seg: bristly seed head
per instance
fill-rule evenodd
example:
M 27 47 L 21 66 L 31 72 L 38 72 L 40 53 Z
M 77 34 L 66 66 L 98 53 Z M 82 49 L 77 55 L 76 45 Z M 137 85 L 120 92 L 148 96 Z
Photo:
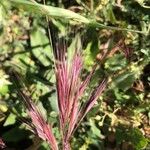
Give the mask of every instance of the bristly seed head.
M 83 66 L 83 56 L 78 48 L 74 50 L 73 54 L 70 60 L 67 49 L 66 45 L 56 44 L 55 48 L 53 50 L 54 55 L 55 69 L 54 68 L 56 78 L 57 100 L 58 101 L 59 115 L 60 129 L 62 136 L 62 140 L 63 150 L 69 150 L 70 148 L 70 144 L 69 144 L 71 137 L 82 120 L 85 116 L 91 109 L 94 105 L 96 101 L 105 88 L 107 83 L 107 79 L 103 79 L 103 80 L 94 90 L 91 94 L 91 95 L 85 104 L 81 105 L 81 104 L 80 100 L 84 93 L 98 65 L 94 65 L 91 71 L 84 81 L 81 81 L 81 73 Z M 30 97 L 29 97 L 21 91 L 19 91 L 20 96 L 23 98 L 23 101 L 28 111 L 29 116 L 31 117 L 32 123 L 33 125 L 30 126 L 35 133 L 41 138 L 46 141 L 51 145 L 52 150 L 58 150 L 58 145 L 56 141 L 56 139 L 52 131 L 52 126 L 48 124 L 40 112 L 36 107 L 32 101 Z
M 80 77 L 83 66 L 83 58 L 80 50 L 75 50 L 72 57 L 71 61 L 68 61 L 71 59 L 66 56 L 67 50 L 66 48 L 64 51 L 64 46 L 58 45 L 55 50 L 54 48 L 55 64 L 55 73 L 56 77 L 57 93 L 59 110 L 60 126 L 62 133 L 63 139 L 65 139 L 65 141 L 69 141 L 69 140 L 73 133 L 75 128 L 77 127 L 79 123 L 88 112 L 94 105 L 100 94 L 102 93 L 106 86 L 108 80 L 104 79 L 99 85 L 92 93 L 90 98 L 89 99 L 83 107 L 80 106 L 80 99 L 88 85 L 94 72 L 95 72 L 97 65 L 94 65 L 93 69 L 92 70 L 83 82 L 82 83 Z

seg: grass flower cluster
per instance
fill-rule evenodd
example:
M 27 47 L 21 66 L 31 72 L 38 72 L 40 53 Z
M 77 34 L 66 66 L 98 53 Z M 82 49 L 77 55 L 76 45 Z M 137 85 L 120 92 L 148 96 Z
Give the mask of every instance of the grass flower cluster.
M 56 81 L 57 99 L 59 111 L 59 126 L 62 139 L 61 144 L 62 149 L 65 150 L 69 150 L 71 149 L 70 142 L 71 138 L 73 135 L 76 129 L 82 120 L 85 116 L 91 109 L 94 105 L 96 101 L 101 94 L 105 88 L 107 83 L 107 79 L 106 78 L 101 81 L 98 85 L 91 93 L 91 94 L 88 99 L 85 103 L 81 102 L 81 99 L 98 65 L 94 65 L 92 70 L 91 71 L 87 76 L 83 82 L 81 79 L 81 75 L 83 67 L 83 59 L 84 59 L 80 49 L 75 49 L 71 58 L 68 57 L 68 51 L 66 47 L 62 44 L 56 44 L 56 45 L 53 51 L 54 56 L 55 72 Z M 47 141 L 53 150 L 58 150 L 59 148 L 57 141 L 52 131 L 52 125 L 46 121 L 40 112 L 40 110 L 38 110 L 30 97 L 26 95 L 23 91 L 19 91 L 20 96 L 23 98 L 23 101 L 27 109 L 28 114 L 30 117 L 32 121 L 32 125 L 30 125 L 32 131 L 42 139 L 45 141 Z

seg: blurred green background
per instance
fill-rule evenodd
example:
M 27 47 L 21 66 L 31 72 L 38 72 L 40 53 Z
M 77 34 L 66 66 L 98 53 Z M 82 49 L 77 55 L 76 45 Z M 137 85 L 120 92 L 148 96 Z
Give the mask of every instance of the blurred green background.
M 99 63 L 99 68 L 96 72 L 83 100 L 84 102 L 87 98 L 89 92 L 98 81 L 104 74 L 110 77 L 110 81 L 103 95 L 99 98 L 98 102 L 92 110 L 81 123 L 72 140 L 71 145 L 73 150 L 150 150 L 150 145 L 149 141 L 150 135 L 150 8 L 150 1 L 142 0 L 47 0 L 45 4 L 71 10 L 95 22 L 108 26 L 142 31 L 145 34 L 123 31 L 119 31 L 104 27 L 105 28 L 98 27 L 93 24 L 89 25 L 82 23 L 82 19 L 79 22 L 67 19 L 57 11 L 54 13 L 61 15 L 56 18 L 52 15 L 48 24 L 58 30 L 58 35 L 53 34 L 57 40 L 63 36 L 66 40 L 71 51 L 73 47 L 69 46 L 74 42 L 75 34 L 79 34 L 82 41 L 82 46 L 84 58 L 84 72 L 83 77 L 88 73 L 95 62 Z M 54 123 L 54 133 L 59 140 L 58 129 L 56 125 L 58 123 L 56 118 L 58 115 L 57 100 L 55 86 L 55 79 L 53 67 L 53 57 L 48 35 L 48 25 L 45 16 L 40 12 L 36 12 L 33 7 L 22 9 L 10 0 L 2 0 L 0 3 L 0 135 L 6 144 L 6 149 L 23 150 L 25 149 L 30 150 L 49 150 L 48 145 L 32 134 L 22 121 L 24 119 L 28 119 L 25 109 L 16 93 L 17 89 L 15 83 L 20 81 L 13 81 L 10 74 L 11 70 L 16 70 L 22 75 L 22 79 L 29 91 L 32 98 L 35 102 L 44 116 L 48 118 L 48 121 Z M 37 2 L 43 4 L 43 0 L 37 0 Z

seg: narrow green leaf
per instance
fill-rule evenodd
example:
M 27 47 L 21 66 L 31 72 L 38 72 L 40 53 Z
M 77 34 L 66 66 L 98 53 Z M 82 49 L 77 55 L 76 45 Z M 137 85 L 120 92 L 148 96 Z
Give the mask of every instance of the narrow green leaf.
M 61 8 L 50 6 L 43 5 L 36 3 L 31 2 L 24 0 L 11 0 L 9 1 L 13 3 L 11 4 L 18 6 L 22 8 L 28 9 L 30 11 L 36 12 L 35 11 L 40 14 L 49 16 L 50 17 L 66 19 L 71 19 L 81 22 L 85 23 L 89 23 L 89 20 L 86 18 L 76 13 L 69 10 L 68 10 Z
M 33 30 L 31 33 L 31 37 L 30 35 L 31 40 L 32 52 L 33 54 L 39 61 L 43 66 L 49 66 L 51 64 L 51 60 L 52 56 L 51 49 L 49 43 L 49 41 L 44 32 L 43 33 L 41 28 L 36 29 L 38 30 Z
M 13 125 L 16 121 L 16 116 L 15 115 L 11 113 L 6 120 L 3 126 Z
M 138 33 L 142 34 L 146 34 L 145 32 L 129 29 L 127 29 L 116 27 L 107 26 L 103 24 L 101 24 L 94 20 L 95 21 L 88 19 L 87 18 L 72 11 L 66 9 L 50 6 L 39 4 L 35 2 L 32 2 L 24 0 L 8 0 L 10 1 L 12 5 L 17 6 L 20 8 L 27 9 L 29 11 L 36 12 L 37 14 L 44 15 L 49 17 L 61 19 L 65 19 L 77 21 L 94 27 L 97 28 L 104 28 L 112 30 L 125 31 Z

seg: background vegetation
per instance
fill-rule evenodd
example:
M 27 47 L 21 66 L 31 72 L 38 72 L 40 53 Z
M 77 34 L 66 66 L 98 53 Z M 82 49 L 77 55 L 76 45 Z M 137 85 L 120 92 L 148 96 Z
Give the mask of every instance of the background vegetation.
M 53 33 L 52 38 L 59 42 L 59 37 L 64 37 L 70 50 L 74 48 L 71 43 L 73 43 L 78 33 L 82 41 L 82 46 L 84 58 L 84 66 L 83 79 L 91 69 L 95 61 L 99 64 L 98 68 L 83 100 L 86 100 L 93 85 L 97 83 L 102 76 L 107 75 L 110 81 L 103 95 L 95 106 L 82 122 L 75 134 L 72 140 L 72 150 L 98 149 L 103 150 L 135 150 L 150 149 L 149 141 L 150 135 L 150 67 L 150 16 L 149 1 L 139 0 L 84 0 L 47 0 L 45 4 L 73 11 L 77 14 L 71 14 L 58 9 L 48 12 L 40 7 L 30 6 L 23 4 L 18 4 L 19 0 L 2 0 L 0 3 L 0 130 L 0 136 L 6 144 L 8 149 L 22 150 L 23 149 L 36 149 L 45 150 L 49 149 L 47 144 L 36 137 L 30 132 L 22 121 L 23 119 L 27 119 L 27 115 L 25 109 L 16 93 L 16 81 L 12 80 L 11 74 L 11 70 L 16 70 L 24 77 L 22 79 L 29 91 L 31 96 L 45 117 L 48 117 L 49 122 L 57 124 L 57 118 L 58 112 L 55 85 L 55 79 L 53 69 L 53 57 L 49 41 L 48 30 L 48 25 L 45 16 L 46 13 L 50 18 L 49 25 Z M 132 30 L 141 31 L 141 33 L 132 32 L 121 30 L 117 30 L 121 28 Z M 58 128 L 54 126 L 54 132 L 59 140 Z M 43 0 L 37 0 L 37 2 L 43 4 Z M 81 14 L 83 17 L 76 15 Z M 56 32 L 58 29 L 58 35 Z

